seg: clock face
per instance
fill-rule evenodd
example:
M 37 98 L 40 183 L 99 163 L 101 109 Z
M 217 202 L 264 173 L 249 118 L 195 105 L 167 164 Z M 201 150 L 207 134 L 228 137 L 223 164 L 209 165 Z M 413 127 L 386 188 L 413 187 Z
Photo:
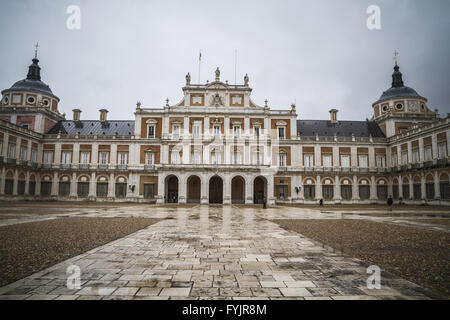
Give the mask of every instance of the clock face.
M 419 111 L 419 107 L 417 103 L 418 102 L 412 101 L 410 102 L 409 103 L 409 111 L 415 112 Z

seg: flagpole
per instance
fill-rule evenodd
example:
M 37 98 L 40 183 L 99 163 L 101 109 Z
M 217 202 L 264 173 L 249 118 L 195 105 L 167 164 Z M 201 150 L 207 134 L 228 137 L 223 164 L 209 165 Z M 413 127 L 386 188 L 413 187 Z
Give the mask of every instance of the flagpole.
M 201 64 L 201 51 L 200 49 L 199 60 L 198 75 L 198 84 L 200 84 L 200 80 Z

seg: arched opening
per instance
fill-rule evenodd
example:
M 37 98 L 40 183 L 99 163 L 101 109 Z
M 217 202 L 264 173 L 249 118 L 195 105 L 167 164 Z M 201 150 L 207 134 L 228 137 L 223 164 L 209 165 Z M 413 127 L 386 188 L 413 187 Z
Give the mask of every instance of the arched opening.
M 421 179 L 419 176 L 415 176 L 413 180 L 413 199 L 416 200 L 421 200 L 422 196 L 421 183 Z
M 262 204 L 265 196 L 266 198 L 267 196 L 267 182 L 265 178 L 261 177 L 256 177 L 254 181 L 254 193 L 253 197 L 255 205 L 256 204 Z
M 444 173 L 440 175 L 440 196 L 441 200 L 446 200 L 450 199 L 450 195 L 449 178 L 448 174 Z
M 333 180 L 331 179 L 324 179 L 322 183 L 322 196 L 324 200 L 332 200 L 334 196 L 334 189 Z
M 201 193 L 201 181 L 199 177 L 194 175 L 188 178 L 187 183 L 187 202 L 190 203 L 200 203 Z
M 24 173 L 20 173 L 18 179 L 18 195 L 24 195 L 25 193 L 25 186 L 26 182 L 25 179 L 25 175 Z
M 400 196 L 399 191 L 399 185 L 398 180 L 399 179 L 395 178 L 393 180 L 393 195 L 392 195 L 394 200 L 398 200 Z
M 166 178 L 165 183 L 165 202 L 168 203 L 178 203 L 178 179 L 176 176 L 172 175 Z
M 29 182 L 29 195 L 34 196 L 35 194 L 36 186 L 35 175 L 31 174 L 33 175 L 30 175 Z
M 406 177 L 403 178 L 402 187 L 402 196 L 403 200 L 407 200 L 410 199 L 410 194 L 409 179 Z
M 11 195 L 13 194 L 14 176 L 12 172 L 10 171 L 9 170 L 6 174 L 5 179 L 5 191 L 4 191 L 6 195 Z
M 361 200 L 368 200 L 370 197 L 370 185 L 368 180 L 366 179 L 361 179 L 359 183 L 359 196 Z
M 108 193 L 108 178 L 105 176 L 100 176 L 99 178 L 98 176 L 96 187 L 96 193 L 97 197 L 102 198 L 103 198 L 107 197 Z
M 434 178 L 432 174 L 428 174 L 426 177 L 426 182 L 425 189 L 426 199 L 431 200 L 435 198 L 435 191 Z
M 384 180 L 382 179 L 378 181 L 377 186 L 377 196 L 379 200 L 386 200 L 388 197 L 388 191 L 387 182 Z
M 77 193 L 78 197 L 83 198 L 84 198 L 88 197 L 89 193 L 89 177 L 85 176 L 80 176 L 82 177 L 79 177 L 77 185 Z M 69 185 L 69 192 L 70 190 L 70 183 Z
M 58 195 L 61 197 L 68 197 L 70 194 L 70 178 L 67 176 L 63 176 L 61 177 L 60 177 L 58 189 Z
M 304 192 L 304 196 L 305 200 L 314 200 L 315 198 L 315 181 L 312 179 L 309 178 L 304 180 L 304 184 L 303 188 Z
M 245 203 L 245 180 L 240 176 L 236 176 L 232 179 L 231 186 L 231 199 L 232 203 L 238 204 L 242 204 Z
M 352 198 L 352 181 L 349 179 L 343 179 L 341 182 L 341 196 L 343 200 L 351 200 Z
M 209 203 L 223 203 L 223 180 L 218 176 L 214 176 L 210 179 L 209 184 Z

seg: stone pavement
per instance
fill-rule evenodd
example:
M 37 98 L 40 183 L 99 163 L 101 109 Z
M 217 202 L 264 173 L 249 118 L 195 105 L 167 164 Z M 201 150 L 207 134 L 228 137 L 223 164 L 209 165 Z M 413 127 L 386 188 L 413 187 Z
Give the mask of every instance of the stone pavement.
M 286 207 L 276 207 L 263 210 L 259 208 L 230 206 L 219 207 L 197 206 L 193 207 L 147 206 L 132 206 L 124 208 L 112 207 L 105 209 L 80 209 L 88 217 L 94 216 L 157 217 L 166 219 L 144 229 L 75 257 L 4 287 L 0 288 L 0 299 L 306 299 L 429 299 L 433 294 L 417 285 L 382 271 L 381 289 L 367 289 L 366 282 L 368 277 L 367 266 L 359 260 L 336 253 L 297 233 L 283 229 L 268 219 L 281 218 L 342 218 L 342 212 L 321 212 L 317 210 Z M 78 266 L 81 271 L 81 287 L 77 289 L 67 289 L 67 268 L 70 264 Z M 350 218 L 369 218 L 355 215 Z

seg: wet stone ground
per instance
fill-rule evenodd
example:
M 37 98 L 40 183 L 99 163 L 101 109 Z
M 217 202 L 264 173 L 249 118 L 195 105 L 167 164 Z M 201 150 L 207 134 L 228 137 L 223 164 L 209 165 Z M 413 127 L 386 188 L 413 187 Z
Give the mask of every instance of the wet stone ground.
M 140 217 L 165 219 L 148 227 L 0 288 L 0 299 L 338 299 L 425 299 L 436 298 L 435 294 L 418 285 L 382 271 L 381 289 L 368 289 L 366 284 L 367 276 L 367 264 L 357 259 L 345 256 L 293 231 L 284 230 L 271 219 L 361 219 L 410 226 L 443 232 L 449 232 L 448 224 L 427 223 L 427 215 L 418 217 L 386 216 L 379 210 L 366 210 L 366 215 L 360 215 L 356 209 L 328 212 L 315 209 L 288 207 L 275 207 L 264 210 L 254 207 L 225 206 L 221 207 L 195 206 L 189 207 L 128 205 L 130 206 L 80 207 L 56 214 L 33 214 L 34 210 L 43 211 L 36 207 L 27 207 L 25 216 L 20 216 L 20 210 L 15 207 L 13 219 L 3 217 L 10 213 L 7 206 L 0 209 L 0 226 L 50 219 L 58 219 L 62 216 L 105 217 Z M 66 285 L 68 276 L 67 267 L 72 265 L 79 266 L 81 273 L 80 288 L 70 289 Z M 369 215 L 372 211 L 377 212 L 376 216 Z

